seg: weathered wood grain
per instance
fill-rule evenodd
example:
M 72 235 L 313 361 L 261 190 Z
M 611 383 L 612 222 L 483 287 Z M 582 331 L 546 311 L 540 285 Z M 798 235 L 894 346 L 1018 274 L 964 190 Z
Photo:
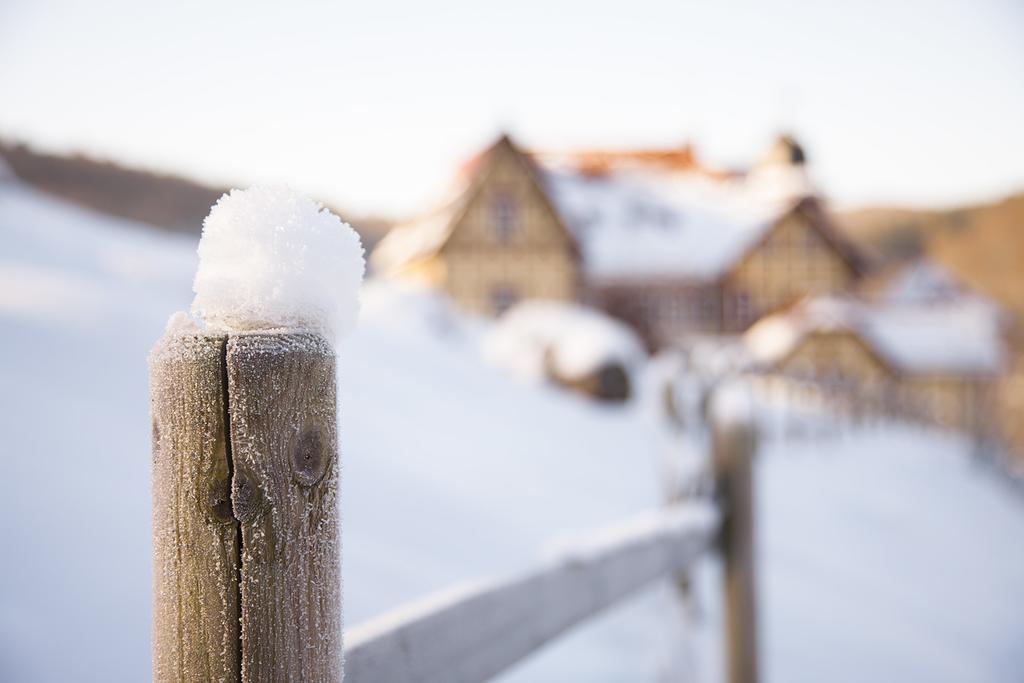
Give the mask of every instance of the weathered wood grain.
M 230 508 L 229 487 L 231 469 L 225 421 L 225 338 L 221 336 L 191 336 L 169 335 L 159 342 L 150 357 L 153 442 L 153 512 L 154 570 L 153 681 L 238 681 L 240 661 L 238 575 L 240 535 Z
M 339 535 L 336 503 L 338 474 L 337 459 L 335 365 L 333 350 L 325 340 L 312 334 L 269 333 L 232 336 L 170 333 L 158 343 L 150 357 L 153 431 L 154 567 L 154 681 L 247 683 L 297 681 L 340 682 L 342 666 Z
M 242 680 L 246 682 L 314 681 L 329 683 L 340 682 L 342 661 L 339 539 L 336 496 L 338 482 L 336 416 L 335 355 L 329 343 L 313 334 L 253 334 L 230 336 L 227 347 L 230 434 L 233 467 L 232 506 L 241 528 L 241 640 Z

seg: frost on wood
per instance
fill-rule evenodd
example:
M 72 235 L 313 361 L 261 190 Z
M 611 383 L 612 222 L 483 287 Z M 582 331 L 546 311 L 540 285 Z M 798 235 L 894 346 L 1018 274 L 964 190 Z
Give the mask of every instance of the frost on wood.
M 319 204 L 285 187 L 254 187 L 247 190 L 233 190 L 221 198 L 205 220 L 199 248 L 199 266 L 194 283 L 193 313 L 214 330 L 237 331 L 280 328 L 310 329 L 329 335 L 344 336 L 354 327 L 358 311 L 358 296 L 364 270 L 363 248 L 354 230 Z
M 244 681 L 341 681 L 341 646 L 340 571 L 337 502 L 338 470 L 337 466 L 335 360 L 331 347 L 323 338 L 308 334 L 254 334 L 229 337 L 227 355 L 233 471 L 232 496 L 235 517 L 240 520 L 242 537 L 241 608 L 242 630 L 242 672 Z
M 340 550 L 337 511 L 337 465 L 335 361 L 330 344 L 320 336 L 304 333 L 266 333 L 207 337 L 186 326 L 172 326 L 151 355 L 152 403 L 154 422 L 154 680 L 269 681 L 313 680 L 337 683 L 341 678 Z
M 168 335 L 157 345 L 150 357 L 153 428 L 153 507 L 154 560 L 153 681 L 207 680 L 212 681 L 236 681 L 239 668 L 239 603 L 238 592 L 239 534 L 230 510 L 229 487 L 230 474 L 223 389 L 225 336 Z
M 393 681 L 418 681 L 422 683 L 474 683 L 492 678 L 575 625 L 658 578 L 669 576 L 688 566 L 712 544 L 720 519 L 711 506 L 693 504 L 654 512 L 579 541 L 539 569 L 495 583 L 476 585 L 433 597 L 381 617 L 349 633 L 345 675 L 347 683 L 389 683 Z

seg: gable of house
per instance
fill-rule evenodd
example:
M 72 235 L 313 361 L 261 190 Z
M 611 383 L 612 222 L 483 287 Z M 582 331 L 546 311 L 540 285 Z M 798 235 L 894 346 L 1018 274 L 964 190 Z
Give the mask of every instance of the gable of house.
M 984 380 L 996 376 L 1005 364 L 1005 352 L 999 313 L 987 302 L 974 299 L 956 300 L 940 306 L 929 306 L 898 304 L 875 304 L 852 298 L 823 297 L 808 300 L 759 321 L 747 331 L 743 339 L 752 359 L 761 366 L 776 367 L 809 335 L 837 332 L 851 333 L 895 374 L 902 378 L 933 378 L 956 377 Z
M 804 199 L 779 217 L 757 242 L 752 244 L 723 275 L 723 298 L 722 325 L 728 331 L 742 331 L 759 318 L 787 306 L 804 297 L 834 294 L 848 290 L 859 276 L 860 268 L 858 257 L 849 245 L 839 239 L 824 219 L 815 199 Z
M 878 385 L 894 376 L 890 366 L 854 331 L 843 329 L 813 331 L 803 336 L 790 352 L 776 362 L 776 368 L 783 373 L 802 378 L 848 385 L 858 385 L 865 388 Z
M 575 253 L 577 249 L 575 239 L 565 226 L 539 183 L 531 161 L 504 136 L 491 149 L 480 163 L 472 183 L 465 196 L 460 213 L 454 217 L 449 236 L 441 248 L 442 252 L 449 253 L 461 250 L 491 250 L 497 252 L 520 250 L 536 251 L 550 249 Z
M 575 300 L 578 286 L 578 250 L 572 234 L 566 228 L 541 187 L 531 162 L 505 135 L 470 164 L 453 199 L 437 211 L 395 228 L 379 245 L 374 262 L 387 272 L 415 278 L 443 289 L 464 309 L 481 314 L 498 314 L 521 299 Z
M 578 280 L 578 253 L 574 238 L 564 225 L 539 184 L 530 162 L 504 137 L 491 151 L 466 198 L 462 211 L 454 220 L 450 236 L 440 250 L 447 272 L 447 287 L 453 298 L 469 310 L 485 314 L 498 314 L 522 299 L 574 300 L 577 296 Z

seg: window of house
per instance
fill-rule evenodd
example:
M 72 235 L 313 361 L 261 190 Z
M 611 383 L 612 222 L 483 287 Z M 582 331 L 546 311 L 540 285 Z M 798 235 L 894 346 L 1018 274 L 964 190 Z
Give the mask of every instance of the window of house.
M 490 292 L 491 308 L 494 314 L 500 315 L 516 304 L 519 299 L 519 295 L 516 289 L 510 285 L 506 284 L 499 284 L 492 287 Z
M 690 298 L 687 293 L 667 293 L 665 296 L 667 300 L 666 302 L 669 312 L 669 319 L 676 323 L 689 321 L 690 313 L 692 307 L 690 303 Z
M 818 236 L 810 226 L 804 228 L 803 233 L 803 245 L 806 250 L 812 251 L 818 248 L 820 242 Z
M 656 323 L 658 310 L 655 302 L 649 292 L 645 292 L 641 297 L 639 301 L 638 311 L 642 319 L 650 323 Z
M 492 203 L 492 223 L 497 241 L 501 243 L 507 243 L 511 240 L 518 228 L 519 216 L 514 196 L 509 191 L 500 191 L 494 197 Z
M 713 293 L 708 291 L 701 291 L 699 294 L 699 317 L 701 321 L 712 321 L 715 315 L 715 303 Z
M 741 324 L 745 324 L 750 321 L 752 313 L 749 294 L 745 292 L 739 292 L 735 298 L 735 319 Z

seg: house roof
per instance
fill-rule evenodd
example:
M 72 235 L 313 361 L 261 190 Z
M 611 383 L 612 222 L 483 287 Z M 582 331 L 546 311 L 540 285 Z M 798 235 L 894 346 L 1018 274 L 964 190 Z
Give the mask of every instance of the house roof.
M 723 273 L 784 214 L 810 193 L 805 176 L 794 169 L 771 169 L 771 173 L 739 179 L 720 180 L 695 171 L 666 170 L 643 162 L 623 162 L 613 169 L 597 176 L 575 168 L 549 164 L 543 168 L 544 183 L 553 202 L 582 247 L 584 270 L 596 281 L 640 279 L 666 277 L 700 280 L 712 279 Z
M 545 166 L 571 167 L 585 175 L 602 175 L 610 172 L 624 164 L 643 164 L 650 168 L 656 168 L 667 171 L 685 171 L 705 173 L 711 176 L 718 175 L 723 178 L 728 174 L 719 174 L 701 165 L 692 146 L 686 144 L 674 147 L 637 149 L 596 149 L 549 151 L 533 151 L 530 156 Z
M 901 263 L 877 273 L 863 283 L 861 289 L 867 298 L 877 301 L 926 304 L 944 302 L 970 294 L 969 290 L 947 269 L 929 259 L 921 258 L 908 263 Z
M 409 220 L 396 224 L 380 241 L 370 256 L 370 264 L 375 270 L 386 274 L 403 266 L 435 253 L 444 245 L 450 235 L 455 223 L 454 217 L 460 213 L 464 203 L 460 197 L 454 197 L 438 208 Z
M 814 194 L 802 163 L 762 162 L 744 175 L 713 173 L 700 166 L 689 147 L 664 150 L 602 151 L 535 155 L 522 157 L 581 248 L 583 270 L 593 282 L 639 280 L 657 277 L 708 281 L 722 275 L 784 215 L 798 206 L 810 207 Z M 462 179 L 439 209 L 395 227 L 382 241 L 373 255 L 373 266 L 385 271 L 436 252 L 448 239 L 487 154 L 483 154 L 463 166 Z M 824 212 L 817 210 L 815 223 L 828 240 L 849 256 L 853 251 L 824 221 Z M 516 148 L 505 136 L 492 149 L 503 144 Z
M 371 265 L 379 272 L 388 273 L 408 264 L 437 253 L 447 242 L 476 191 L 485 178 L 488 161 L 499 151 L 510 152 L 522 162 L 524 168 L 536 182 L 539 190 L 544 194 L 545 188 L 538 168 L 532 159 L 517 147 L 508 136 L 503 135 L 489 148 L 465 161 L 451 182 L 441 201 L 437 207 L 411 219 L 396 224 L 379 243 L 371 255 Z M 570 231 L 569 236 L 572 250 L 578 250 L 574 235 Z
M 1002 336 L 1002 313 L 990 302 L 979 297 L 963 296 L 937 304 L 923 305 L 919 303 L 900 301 L 868 302 L 860 299 L 829 297 L 805 300 L 786 310 L 759 321 L 744 335 L 744 344 L 753 361 L 761 365 L 777 363 L 791 353 L 804 338 L 813 333 L 851 332 L 862 341 L 895 372 L 911 375 L 976 375 L 998 373 L 1003 365 L 1005 352 Z

